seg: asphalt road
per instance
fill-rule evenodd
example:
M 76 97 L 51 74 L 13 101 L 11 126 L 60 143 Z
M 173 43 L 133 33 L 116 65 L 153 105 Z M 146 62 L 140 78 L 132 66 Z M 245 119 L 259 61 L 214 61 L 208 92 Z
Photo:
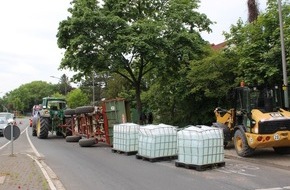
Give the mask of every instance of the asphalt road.
M 31 128 L 29 128 L 28 133 L 34 145 L 43 158 L 45 163 L 54 171 L 67 190 L 78 190 L 83 189 L 90 190 L 92 189 L 105 190 L 148 190 L 175 190 L 210 189 L 220 190 L 249 189 L 290 189 L 290 171 L 283 169 L 263 164 L 248 162 L 244 160 L 232 159 L 225 159 L 226 165 L 227 166 L 200 172 L 195 170 L 175 167 L 174 161 L 165 161 L 152 163 L 148 161 L 139 160 L 134 156 L 128 156 L 121 154 L 111 152 L 111 147 L 101 144 L 88 148 L 81 147 L 76 143 L 68 143 L 62 138 L 50 135 L 48 139 L 40 139 L 31 136 Z M 27 143 L 25 131 L 15 143 L 15 151 L 31 151 Z M 23 131 L 28 124 L 27 118 L 20 127 Z M 0 147 L 7 141 L 0 137 Z

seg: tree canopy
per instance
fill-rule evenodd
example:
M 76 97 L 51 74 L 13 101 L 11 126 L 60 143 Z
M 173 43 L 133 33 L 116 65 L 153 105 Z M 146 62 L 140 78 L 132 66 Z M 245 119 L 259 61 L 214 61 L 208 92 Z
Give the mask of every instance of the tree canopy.
M 280 36 L 278 8 L 277 1 L 269 0 L 268 3 L 268 7 L 266 12 L 260 14 L 254 23 L 245 23 L 240 19 L 237 24 L 232 26 L 230 32 L 225 34 L 228 41 L 229 50 L 239 58 L 239 63 L 237 66 L 237 70 L 239 74 L 239 80 L 245 80 L 246 83 L 259 85 L 264 84 L 271 85 L 278 84 L 282 84 L 282 79 L 281 46 Z M 290 22 L 290 17 L 286 16 L 290 13 L 290 5 L 284 4 L 282 12 L 285 24 Z M 289 30 L 286 25 L 284 30 L 285 36 L 285 44 L 290 45 Z M 287 48 L 287 55 L 290 53 L 289 48 Z M 287 56 L 287 61 L 289 62 L 289 56 Z
M 205 15 L 197 12 L 199 0 L 152 0 L 144 1 L 138 0 L 134 1 L 120 0 L 104 0 L 102 4 L 94 0 L 74 0 L 70 9 L 71 16 L 61 22 L 57 36 L 58 40 L 58 46 L 65 49 L 65 53 L 61 63 L 61 68 L 69 68 L 79 72 L 78 78 L 83 75 L 87 75 L 93 72 L 109 71 L 111 74 L 116 73 L 128 80 L 135 91 L 137 107 L 140 114 L 142 107 L 141 101 L 142 83 L 143 76 L 150 74 L 153 69 L 157 69 L 162 72 L 174 68 L 178 68 L 183 63 L 188 63 L 190 60 L 197 59 L 202 52 L 202 48 L 205 44 L 199 34 L 200 31 L 210 31 L 209 25 L 212 23 Z

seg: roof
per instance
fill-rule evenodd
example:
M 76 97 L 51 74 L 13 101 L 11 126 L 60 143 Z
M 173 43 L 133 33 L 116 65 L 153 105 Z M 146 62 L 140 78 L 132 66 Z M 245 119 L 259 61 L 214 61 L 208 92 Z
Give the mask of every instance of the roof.
M 227 45 L 226 42 L 221 42 L 223 43 L 215 44 L 211 44 L 211 48 L 214 50 L 218 50 L 216 51 L 224 49 L 226 46 Z

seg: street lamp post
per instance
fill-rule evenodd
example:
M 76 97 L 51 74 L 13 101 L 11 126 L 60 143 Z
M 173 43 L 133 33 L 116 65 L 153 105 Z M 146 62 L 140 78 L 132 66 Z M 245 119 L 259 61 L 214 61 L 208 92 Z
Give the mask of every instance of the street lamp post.
M 278 6 L 279 18 L 280 30 L 281 48 L 282 60 L 283 78 L 283 83 L 284 97 L 285 107 L 288 108 L 289 108 L 288 91 L 288 81 L 287 74 L 286 63 L 285 52 L 284 39 L 283 26 L 282 13 L 281 4 L 281 0 L 278 0 Z
M 94 107 L 95 105 L 95 74 L 93 71 L 93 90 L 92 88 L 93 92 L 93 103 L 92 101 Z

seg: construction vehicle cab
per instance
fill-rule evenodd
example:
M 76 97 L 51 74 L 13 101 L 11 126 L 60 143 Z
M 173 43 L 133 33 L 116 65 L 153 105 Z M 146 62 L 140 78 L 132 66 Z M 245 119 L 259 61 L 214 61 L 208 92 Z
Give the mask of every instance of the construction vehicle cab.
M 216 122 L 213 126 L 224 129 L 224 141 L 225 147 L 230 141 L 234 141 L 235 148 L 238 155 L 244 157 L 252 155 L 256 148 L 267 148 L 272 147 L 278 153 L 290 153 L 290 112 L 282 108 L 282 102 L 281 91 L 277 86 L 273 88 L 262 88 L 241 86 L 234 89 L 233 104 L 232 109 L 225 110 L 219 107 L 215 109 Z

